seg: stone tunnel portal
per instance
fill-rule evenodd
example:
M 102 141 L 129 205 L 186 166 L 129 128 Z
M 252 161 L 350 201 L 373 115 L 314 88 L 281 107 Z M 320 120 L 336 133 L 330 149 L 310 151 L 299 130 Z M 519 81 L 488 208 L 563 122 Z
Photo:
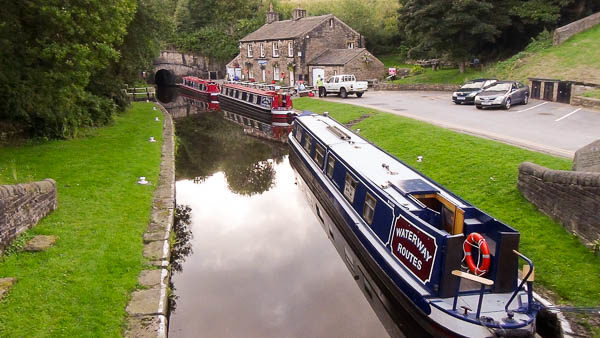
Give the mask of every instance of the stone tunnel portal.
M 155 83 L 160 86 L 170 86 L 175 84 L 175 78 L 174 74 L 170 71 L 165 69 L 159 69 L 155 74 Z

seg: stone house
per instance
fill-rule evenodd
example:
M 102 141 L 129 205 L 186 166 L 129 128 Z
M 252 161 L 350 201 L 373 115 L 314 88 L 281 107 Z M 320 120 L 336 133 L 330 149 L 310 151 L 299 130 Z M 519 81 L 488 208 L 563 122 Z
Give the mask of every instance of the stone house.
M 294 86 L 297 81 L 302 80 L 306 83 L 314 85 L 319 74 L 324 77 L 340 73 L 352 73 L 360 80 L 380 78 L 384 75 L 383 64 L 364 48 L 365 43 L 364 37 L 332 14 L 306 17 L 306 10 L 298 8 L 294 9 L 291 20 L 279 20 L 279 14 L 273 11 L 272 6 L 267 15 L 266 24 L 239 40 L 240 54 L 235 58 L 239 61 L 229 63 L 227 70 L 230 78 L 235 70 L 234 64 L 239 66 L 243 80 L 254 79 L 258 82 L 264 82 L 279 81 L 286 85 Z

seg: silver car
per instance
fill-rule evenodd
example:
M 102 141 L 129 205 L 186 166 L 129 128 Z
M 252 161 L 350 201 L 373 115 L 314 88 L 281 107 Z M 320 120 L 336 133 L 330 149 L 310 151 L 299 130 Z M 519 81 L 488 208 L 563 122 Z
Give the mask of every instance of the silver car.
M 490 107 L 503 107 L 509 110 L 511 106 L 518 103 L 527 104 L 529 99 L 530 91 L 528 86 L 516 81 L 501 81 L 494 84 L 478 94 L 475 98 L 475 104 L 478 109 Z

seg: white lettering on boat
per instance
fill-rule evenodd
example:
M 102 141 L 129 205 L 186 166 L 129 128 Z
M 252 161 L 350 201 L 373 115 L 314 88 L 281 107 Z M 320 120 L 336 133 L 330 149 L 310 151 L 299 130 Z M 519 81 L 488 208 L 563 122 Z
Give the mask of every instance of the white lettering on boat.
M 396 234 L 395 232 L 396 237 L 404 238 L 415 245 L 418 249 L 427 263 L 433 257 L 432 255 L 421 240 L 416 234 L 409 230 L 404 228 L 396 228 Z M 419 269 L 420 271 L 420 266 Z

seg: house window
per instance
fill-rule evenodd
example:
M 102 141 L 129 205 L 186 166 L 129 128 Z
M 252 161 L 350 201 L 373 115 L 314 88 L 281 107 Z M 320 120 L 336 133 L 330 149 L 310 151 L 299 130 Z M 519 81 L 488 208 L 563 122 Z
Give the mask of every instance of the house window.
M 291 42 L 288 42 L 288 55 L 289 57 L 293 57 L 293 42 L 289 41 Z
M 249 43 L 247 46 L 247 56 L 249 57 L 253 57 L 252 45 Z
M 329 28 L 333 28 L 334 26 L 334 20 L 333 18 L 329 20 Z
M 325 152 L 324 147 L 317 143 L 316 146 L 316 150 L 314 158 L 315 161 L 321 169 L 323 166 L 324 158 L 324 154 Z
M 347 48 L 350 49 L 354 49 L 354 42 L 348 42 L 347 44 Z
M 279 68 L 277 64 L 275 67 L 274 65 L 273 74 L 273 78 L 275 81 L 279 81 L 280 79 L 280 77 Z
M 279 43 L 274 41 L 272 44 L 273 52 L 273 57 L 279 57 L 278 44 Z
M 363 209 L 363 217 L 368 224 L 372 224 L 374 215 L 374 212 L 376 204 L 376 199 L 374 198 L 367 192 L 365 201 Z
M 344 187 L 344 195 L 349 202 L 352 203 L 354 202 L 355 190 L 356 190 L 357 182 L 350 174 L 351 173 L 347 173 L 346 175 Z
M 264 43 L 260 43 L 260 57 L 263 58 L 265 57 Z
M 335 163 L 335 158 L 330 154 L 328 158 L 327 167 L 327 175 L 329 178 L 333 178 L 334 169 Z

